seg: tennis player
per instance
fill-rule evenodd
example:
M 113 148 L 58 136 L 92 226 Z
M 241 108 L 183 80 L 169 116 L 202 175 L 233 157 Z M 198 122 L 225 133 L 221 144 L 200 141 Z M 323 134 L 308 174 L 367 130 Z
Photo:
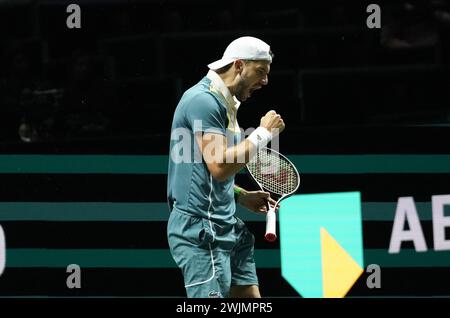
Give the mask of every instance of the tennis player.
M 247 191 L 234 184 L 234 177 L 245 165 L 258 149 L 265 146 L 276 134 L 281 132 L 285 126 L 281 116 L 272 110 L 261 118 L 259 127 L 243 140 L 236 116 L 240 103 L 248 99 L 254 91 L 268 84 L 268 77 L 273 55 L 268 44 L 257 38 L 247 36 L 236 39 L 228 45 L 222 58 L 208 65 L 209 71 L 203 79 L 184 93 L 176 108 L 173 119 L 168 174 L 168 199 L 170 215 L 167 227 L 168 240 L 172 256 L 183 274 L 187 297 L 261 297 L 259 288 L 254 259 L 254 236 L 249 231 L 243 221 L 235 216 L 235 200 L 255 213 L 267 213 L 267 203 L 274 205 L 274 201 L 266 191 Z M 189 138 L 184 139 L 192 141 L 186 151 L 193 161 L 178 160 L 180 137 L 185 131 Z M 200 153 L 200 160 L 195 160 L 197 153 Z

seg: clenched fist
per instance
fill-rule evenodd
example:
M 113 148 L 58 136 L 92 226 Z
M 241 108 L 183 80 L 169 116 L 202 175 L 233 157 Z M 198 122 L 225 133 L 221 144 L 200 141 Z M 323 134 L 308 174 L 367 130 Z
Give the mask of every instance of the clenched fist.
M 284 122 L 280 115 L 278 114 L 273 110 L 272 110 L 266 113 L 266 115 L 262 117 L 260 122 L 260 126 L 265 128 L 274 135 L 276 135 L 280 133 L 284 130 L 285 126 Z

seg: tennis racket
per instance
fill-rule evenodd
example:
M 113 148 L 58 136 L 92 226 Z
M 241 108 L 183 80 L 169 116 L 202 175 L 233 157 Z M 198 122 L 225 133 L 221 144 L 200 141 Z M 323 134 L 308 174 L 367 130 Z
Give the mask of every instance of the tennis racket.
M 266 217 L 266 231 L 265 238 L 270 242 L 277 240 L 276 229 L 276 215 L 275 210 L 282 200 L 296 192 L 300 184 L 300 177 L 296 168 L 292 162 L 280 153 L 270 148 L 262 148 L 257 153 L 246 165 L 246 169 L 255 182 L 262 190 L 270 193 L 270 195 L 276 202 L 275 206 L 271 207 L 268 204 L 268 211 Z

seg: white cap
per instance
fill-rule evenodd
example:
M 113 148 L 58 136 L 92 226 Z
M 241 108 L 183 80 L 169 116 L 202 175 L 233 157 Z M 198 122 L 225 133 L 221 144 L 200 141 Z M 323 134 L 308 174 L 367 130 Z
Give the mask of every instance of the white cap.
M 270 52 L 270 46 L 263 41 L 255 37 L 245 36 L 246 37 L 241 37 L 231 42 L 226 49 L 222 58 L 212 63 L 208 64 L 208 68 L 212 70 L 216 70 L 221 68 L 233 62 L 238 59 L 247 60 L 263 60 L 267 61 L 272 62 L 272 56 Z

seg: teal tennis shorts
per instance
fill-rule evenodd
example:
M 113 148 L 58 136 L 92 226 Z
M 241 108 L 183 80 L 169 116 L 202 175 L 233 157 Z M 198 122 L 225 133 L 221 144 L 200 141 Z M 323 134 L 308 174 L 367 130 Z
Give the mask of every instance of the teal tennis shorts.
M 192 298 L 228 297 L 232 285 L 258 285 L 254 256 L 254 236 L 249 231 L 242 220 L 236 217 L 236 223 L 228 225 L 221 225 L 200 217 L 196 217 L 174 210 L 170 214 L 167 227 L 168 239 L 171 253 L 176 263 L 183 273 L 187 297 Z

